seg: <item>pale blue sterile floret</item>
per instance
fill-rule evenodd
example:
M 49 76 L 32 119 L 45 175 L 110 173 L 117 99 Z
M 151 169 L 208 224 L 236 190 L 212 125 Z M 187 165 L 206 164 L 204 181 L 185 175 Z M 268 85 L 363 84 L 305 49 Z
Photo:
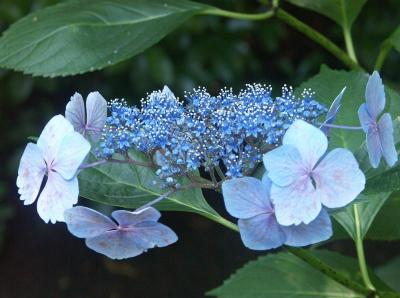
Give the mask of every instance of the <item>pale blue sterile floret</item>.
M 85 242 L 88 247 L 97 252 L 103 254 L 112 259 L 123 259 L 137 256 L 154 247 L 165 247 L 177 241 L 177 236 L 170 228 L 158 222 L 161 215 L 156 209 L 150 207 L 137 211 L 131 212 L 123 210 L 117 210 L 112 213 L 113 220 L 106 216 L 92 209 L 81 206 L 78 206 L 65 210 L 64 215 L 68 230 L 75 236 L 81 238 L 85 238 Z
M 185 94 L 186 107 L 181 103 L 167 87 L 160 91 L 156 91 L 148 95 L 146 99 L 142 101 L 142 109 L 129 107 L 122 101 L 113 101 L 110 106 L 111 114 L 108 118 L 100 145 L 99 155 L 107 158 L 113 154 L 133 148 L 153 156 L 157 152 L 164 156 L 164 160 L 157 173 L 162 179 L 178 176 L 203 166 L 206 170 L 223 163 L 227 169 L 226 175 L 233 177 L 241 177 L 245 171 L 262 160 L 262 151 L 267 146 L 277 146 L 280 142 L 284 133 L 291 123 L 297 119 L 301 119 L 312 122 L 326 112 L 326 108 L 313 99 L 313 93 L 306 89 L 301 98 L 295 97 L 291 88 L 284 86 L 281 97 L 272 98 L 271 87 L 259 84 L 248 85 L 238 94 L 234 94 L 231 89 L 222 89 L 217 96 L 210 95 L 203 87 Z
M 265 250 L 279 247 L 284 244 L 292 246 L 305 246 L 326 240 L 330 238 L 332 234 L 332 227 L 330 218 L 326 211 L 322 209 L 316 219 L 308 224 L 285 226 L 279 224 L 276 217 L 274 207 L 270 198 L 271 182 L 266 174 L 261 181 L 252 177 L 235 178 L 224 182 L 222 188 L 225 205 L 228 212 L 233 216 L 239 219 L 238 222 L 241 238 L 245 246 L 254 250 Z
M 79 93 L 75 93 L 70 99 L 66 107 L 65 118 L 73 125 L 75 130 L 85 136 L 89 136 L 92 140 L 96 142 L 101 138 L 102 130 L 105 124 L 107 116 L 107 103 L 106 101 L 99 92 L 95 91 L 88 94 L 86 101 L 86 110 L 82 97 Z
M 394 143 L 393 134 L 393 126 L 391 117 L 389 113 L 384 113 L 378 121 L 379 115 L 383 112 L 385 105 L 385 97 L 384 86 L 378 72 L 375 70 L 368 80 L 365 92 L 366 103 L 363 103 L 359 108 L 358 113 L 361 125 L 366 135 L 366 142 L 370 160 L 372 167 L 378 168 L 382 155 L 389 166 L 393 166 L 397 162 L 398 157 Z
M 347 205 L 357 197 L 365 187 L 365 177 L 351 151 L 340 148 L 335 149 L 326 154 L 328 145 L 327 138 L 323 132 L 312 125 L 301 120 L 296 120 L 284 135 L 281 146 L 263 155 L 263 162 L 269 177 L 272 181 L 271 192 L 271 199 L 274 204 L 277 220 L 282 225 L 298 225 L 302 223 L 308 224 L 314 220 L 320 213 L 323 205 L 328 208 L 338 208 Z
M 72 207 L 78 200 L 79 191 L 78 180 L 76 176 L 79 167 L 91 149 L 90 143 L 83 136 L 76 132 L 70 122 L 61 115 L 56 115 L 46 125 L 40 135 L 36 144 L 32 143 L 28 143 L 22 156 L 19 167 L 17 181 L 18 192 L 25 205 L 32 204 L 38 197 L 37 210 L 40 217 L 46 222 L 51 222 L 64 221 L 63 213 L 65 209 Z M 47 176 L 47 181 L 41 193 L 40 192 L 41 186 L 45 175 Z

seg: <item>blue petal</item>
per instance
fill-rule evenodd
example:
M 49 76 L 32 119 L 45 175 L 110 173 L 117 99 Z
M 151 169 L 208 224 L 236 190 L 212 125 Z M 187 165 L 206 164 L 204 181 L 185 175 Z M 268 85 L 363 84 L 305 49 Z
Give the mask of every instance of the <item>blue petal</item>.
M 177 241 L 177 235 L 169 228 L 161 223 L 147 221 L 140 223 L 133 228 L 118 230 L 107 231 L 95 237 L 86 239 L 86 245 L 90 248 L 99 253 L 103 254 L 112 259 L 122 259 L 134 257 L 156 246 L 160 247 L 164 247 Z
M 74 132 L 74 129 L 70 122 L 61 115 L 57 115 L 52 118 L 46 125 L 40 135 L 37 141 L 37 146 L 42 150 L 43 156 L 47 163 L 47 164 L 51 164 L 58 155 L 59 158 L 58 151 L 61 143 L 67 134 Z
M 316 185 L 316 189 L 321 202 L 325 206 L 329 208 L 339 208 L 344 206 L 355 200 L 357 196 L 361 193 L 365 185 L 365 176 L 360 169 L 357 161 L 350 150 L 338 148 L 333 150 L 324 158 L 313 172 L 313 177 Z
M 70 100 L 66 106 L 65 117 L 73 126 L 75 130 L 76 131 L 82 134 L 84 133 L 86 125 L 86 116 L 84 102 L 82 97 L 81 94 L 80 94 L 76 92 L 73 96 L 71 96 Z
M 381 142 L 379 132 L 376 130 L 369 130 L 371 131 L 366 134 L 366 141 L 369 158 L 371 165 L 374 168 L 378 168 L 382 155 Z
M 99 92 L 95 91 L 88 94 L 86 101 L 87 123 L 87 128 L 89 129 L 88 133 L 92 136 L 93 141 L 97 142 L 100 138 L 102 134 L 102 129 L 106 122 L 107 114 L 107 102 Z
M 340 92 L 332 103 L 327 113 L 325 122 L 323 123 L 326 124 L 332 124 L 335 120 L 337 114 L 341 106 L 343 95 L 346 89 L 346 87 L 344 87 L 341 92 Z M 330 127 L 327 127 L 322 125 L 320 128 L 326 135 L 328 135 L 330 130 Z
M 272 210 L 269 194 L 269 189 L 257 179 L 252 177 L 245 177 L 241 178 L 234 178 L 223 182 L 222 189 L 226 210 L 233 216 L 237 218 L 249 218 L 255 216 L 264 212 L 268 212 Z
M 143 253 L 147 249 L 140 240 L 137 239 L 134 234 L 116 230 L 112 230 L 104 233 L 92 238 L 87 238 L 85 242 L 87 246 L 91 249 L 108 257 L 112 259 L 123 259 L 127 258 L 134 257 Z
M 174 231 L 168 227 L 160 223 L 156 222 L 151 222 L 147 221 L 139 224 L 135 226 L 135 235 L 147 248 L 151 248 L 156 246 L 159 247 L 164 247 L 176 242 L 178 238 Z
M 271 198 L 275 208 L 275 212 L 278 223 L 281 225 L 289 226 L 294 224 L 297 225 L 303 223 L 307 224 L 314 220 L 319 214 L 321 209 L 321 205 L 319 196 L 313 185 L 311 179 L 307 176 L 305 176 L 288 186 L 284 187 L 280 187 L 274 184 L 271 187 Z
M 312 125 L 302 120 L 296 120 L 290 127 L 286 132 L 283 138 L 282 145 L 291 145 L 295 147 L 299 151 L 301 158 L 302 156 L 303 163 L 313 168 L 318 161 L 323 155 L 326 151 L 328 146 L 328 142 L 326 137 L 324 133 L 319 129 Z
M 377 168 L 379 166 L 380 160 L 382 156 L 381 142 L 379 134 L 377 127 L 376 119 L 372 118 L 367 109 L 367 104 L 362 104 L 358 110 L 358 114 L 362 128 L 366 134 L 366 141 L 370 162 L 373 168 Z
M 276 248 L 282 245 L 286 239 L 284 234 L 276 220 L 274 213 L 264 213 L 248 219 L 239 219 L 238 224 L 242 241 L 243 241 L 244 245 L 250 249 L 257 250 L 264 250 Z
M 71 208 L 78 202 L 79 190 L 78 180 L 76 176 L 70 180 L 66 180 L 56 172 L 50 171 L 48 174 L 48 178 L 46 184 L 37 201 L 37 210 L 39 215 L 46 223 L 50 221 L 52 223 L 65 221 L 64 216 L 64 210 Z
M 112 213 L 112 217 L 118 222 L 120 226 L 125 227 L 135 226 L 137 224 L 144 221 L 152 221 L 157 222 L 161 215 L 155 208 L 151 207 L 149 207 L 135 212 L 132 212 L 124 210 L 119 210 L 115 211 Z
M 290 145 L 283 145 L 263 155 L 263 162 L 266 169 L 268 173 L 268 177 L 272 180 L 272 182 L 280 186 L 286 186 L 291 184 L 297 179 L 299 175 L 307 166 L 303 164 L 302 159 L 298 150 L 294 146 Z
M 365 94 L 368 111 L 372 118 L 376 119 L 383 111 L 385 106 L 385 99 L 384 86 L 378 72 L 374 71 L 370 77 L 367 83 Z
M 372 118 L 368 111 L 367 106 L 364 102 L 359 108 L 358 111 L 359 120 L 364 132 L 367 133 L 369 132 L 376 122 L 376 119 Z
M 272 182 L 268 175 L 268 171 L 265 171 L 262 178 L 262 184 L 264 184 L 264 185 L 268 190 L 269 193 L 271 188 Z
M 39 193 L 42 182 L 47 170 L 46 164 L 43 158 L 42 152 L 37 145 L 32 143 L 28 143 L 23 153 L 18 170 L 17 185 L 20 196 L 20 200 L 24 200 L 24 205 L 32 204 L 36 199 Z
M 393 136 L 393 125 L 391 117 L 389 113 L 384 113 L 379 121 L 378 126 L 379 133 L 382 151 L 382 153 L 388 165 L 391 167 L 396 163 L 398 159 L 398 155 L 395 146 Z
M 80 206 L 75 207 L 71 208 L 64 211 L 64 218 L 67 225 L 68 230 L 75 236 L 81 238 L 85 238 L 97 236 L 109 230 L 116 229 L 117 227 L 115 223 L 110 219 L 102 214 L 92 209 L 86 207 Z
M 332 226 L 330 218 L 327 212 L 323 208 L 318 216 L 318 217 L 308 224 L 304 224 L 288 226 L 283 226 L 281 227 L 286 236 L 285 244 L 298 247 L 304 246 L 320 242 L 329 239 L 332 235 Z
M 66 134 L 62 140 L 58 149 L 57 154 L 53 162 L 53 167 L 54 171 L 58 172 L 64 179 L 69 180 L 73 178 L 76 174 L 78 168 L 86 157 L 90 151 L 91 147 L 90 143 L 80 134 L 74 131 L 73 132 Z

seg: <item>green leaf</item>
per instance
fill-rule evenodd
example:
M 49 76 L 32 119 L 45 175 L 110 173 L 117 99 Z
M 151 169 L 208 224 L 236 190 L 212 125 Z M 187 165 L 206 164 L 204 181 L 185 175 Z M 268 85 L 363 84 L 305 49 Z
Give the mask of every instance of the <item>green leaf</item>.
M 382 173 L 368 179 L 366 184 L 365 193 L 371 194 L 375 193 L 384 192 L 395 191 L 400 190 L 400 165 L 392 168 Z
M 30 14 L 11 26 L 3 35 L 0 41 L 0 66 L 35 75 L 48 76 L 66 76 L 101 69 L 134 56 L 156 43 L 192 16 L 205 10 L 208 6 L 202 4 L 184 0 L 116 0 L 112 1 L 100 0 L 72 0 Z
M 400 285 L 399 281 L 400 271 L 400 256 L 398 256 L 390 261 L 386 264 L 376 269 L 376 274 L 384 281 L 396 291 L 400 291 Z
M 379 211 L 375 218 L 374 223 L 369 230 L 366 236 L 367 239 L 383 241 L 381 240 L 389 241 L 400 240 L 400 227 L 399 223 L 400 205 L 400 193 L 397 192 L 392 194 Z
M 331 19 L 344 28 L 350 28 L 362 9 L 367 0 L 325 0 L 321 1 L 309 0 L 286 0 L 295 5 L 303 8 L 308 9 L 321 14 Z
M 363 295 L 356 293 L 333 280 L 297 257 L 288 253 L 279 253 L 261 257 L 254 261 L 248 263 L 234 274 L 219 287 L 207 293 L 211 296 L 235 298 L 258 297 L 278 298 L 283 297 L 364 297 Z M 357 270 L 357 266 L 351 269 L 351 274 L 356 274 Z M 329 252 L 320 252 L 320 254 L 332 254 Z M 350 266 L 347 263 L 346 267 Z
M 360 234 L 362 238 L 364 238 L 370 227 L 374 219 L 378 212 L 390 195 L 390 193 L 380 193 L 376 194 L 367 196 L 362 194 L 358 197 L 362 200 L 357 203 L 357 209 L 359 213 L 360 223 Z M 353 205 L 350 205 L 339 211 L 333 214 L 334 219 L 339 222 L 352 238 L 356 240 L 356 228 L 354 212 Z
M 112 163 L 107 163 L 102 165 L 84 170 L 79 175 L 80 191 L 80 195 L 85 198 L 101 203 L 114 206 L 132 209 L 142 206 L 166 192 L 167 191 L 156 187 L 153 182 L 159 180 L 155 173 L 155 169 L 130 164 Z M 182 190 L 178 191 L 156 205 L 159 210 L 194 212 L 229 226 L 230 223 L 218 215 L 218 214 L 207 202 L 203 196 L 200 188 Z M 136 152 L 130 152 L 130 156 L 135 160 L 140 161 L 147 161 L 145 156 Z M 183 179 L 182 184 L 185 185 L 190 182 Z

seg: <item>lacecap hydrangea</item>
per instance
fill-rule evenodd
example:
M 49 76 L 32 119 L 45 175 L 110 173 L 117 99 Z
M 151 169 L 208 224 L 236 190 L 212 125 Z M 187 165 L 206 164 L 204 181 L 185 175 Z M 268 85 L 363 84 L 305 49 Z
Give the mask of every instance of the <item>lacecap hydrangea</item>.
M 389 166 L 393 166 L 398 159 L 393 136 L 393 128 L 390 115 L 384 112 L 385 94 L 380 76 L 376 72 L 369 78 L 365 94 L 366 102 L 359 109 L 360 127 L 353 127 L 333 124 L 339 112 L 345 88 L 340 92 L 328 110 L 313 99 L 313 93 L 306 89 L 300 97 L 295 96 L 291 88 L 283 86 L 281 96 L 273 97 L 271 87 L 258 84 L 248 85 L 238 93 L 226 88 L 213 97 L 203 87 L 184 94 L 184 101 L 179 101 L 168 88 L 150 93 L 141 103 L 140 107 L 129 106 L 124 100 L 112 100 L 108 106 L 109 114 L 107 118 L 107 101 L 97 92 L 89 93 L 85 104 L 80 94 L 74 94 L 66 108 L 66 118 L 60 115 L 53 117 L 45 127 L 36 144 L 29 143 L 22 156 L 17 181 L 21 200 L 30 205 L 38 197 L 38 214 L 46 222 L 65 221 L 70 232 L 77 237 L 84 238 L 88 247 L 113 259 L 120 259 L 136 256 L 156 246 L 163 247 L 176 242 L 178 237 L 171 229 L 159 222 L 160 213 L 152 206 L 184 189 L 206 188 L 222 192 L 226 208 L 229 214 L 238 219 L 238 226 L 243 243 L 249 249 L 262 250 L 276 248 L 282 245 L 303 246 L 327 240 L 332 234 L 332 226 L 329 214 L 330 210 L 340 208 L 352 203 L 365 187 L 365 176 L 352 152 L 343 148 L 328 148 L 330 129 L 364 130 L 371 166 L 378 167 L 382 155 Z M 80 206 L 72 207 L 78 202 L 79 188 L 77 176 L 88 168 L 101 166 L 106 163 L 128 163 L 136 167 L 144 166 L 155 172 L 159 178 L 155 186 L 163 194 L 133 211 L 122 210 L 114 211 L 109 218 L 94 210 Z M 265 170 L 262 180 L 250 176 L 256 168 Z M 211 181 L 196 174 L 201 167 L 209 172 Z M 144 160 L 134 160 L 131 150 L 143 153 Z M 90 162 L 86 159 L 92 147 L 98 159 Z M 44 190 L 40 192 L 41 184 L 46 174 L 48 178 Z M 325 122 L 318 120 L 325 114 Z
M 128 106 L 124 100 L 113 100 L 110 105 L 110 115 L 107 119 L 97 155 L 108 159 L 115 153 L 123 153 L 132 148 L 154 157 L 159 169 L 157 173 L 160 178 L 171 181 L 171 177 L 176 177 L 204 166 L 206 170 L 223 164 L 226 168 L 226 175 L 232 177 L 240 177 L 262 160 L 262 153 L 279 144 L 286 130 L 298 118 L 312 123 L 328 110 L 313 98 L 313 93 L 306 89 L 300 97 L 296 97 L 291 88 L 283 86 L 281 96 L 273 97 L 271 87 L 259 84 L 249 84 L 236 95 L 231 89 L 222 89 L 216 97 L 211 95 L 203 88 L 199 88 L 185 94 L 185 105 L 166 87 L 161 91 L 154 91 L 141 101 L 141 108 Z

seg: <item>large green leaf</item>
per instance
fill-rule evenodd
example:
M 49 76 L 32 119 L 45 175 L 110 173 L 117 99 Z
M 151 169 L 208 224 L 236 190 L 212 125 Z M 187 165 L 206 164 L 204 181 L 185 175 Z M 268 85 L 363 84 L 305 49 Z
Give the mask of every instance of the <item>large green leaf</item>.
M 129 58 L 141 52 L 159 41 L 193 15 L 200 12 L 209 7 L 203 4 L 182 0 L 116 0 L 112 1 L 100 0 L 71 0 L 30 14 L 11 26 L 4 34 L 0 40 L 0 67 L 4 67 L 22 71 L 29 74 L 47 76 L 61 76 L 77 74 L 103 68 Z
M 348 86 L 342 100 L 342 106 L 337 116 L 335 124 L 343 125 L 358 126 L 360 125 L 357 113 L 358 108 L 365 100 L 364 94 L 368 76 L 364 72 L 330 70 L 327 66 L 323 66 L 319 74 L 303 84 L 300 88 L 311 88 L 316 92 L 315 96 L 317 100 L 329 106 L 332 101 L 344 86 Z M 383 163 L 380 169 L 376 170 L 371 169 L 367 154 L 363 145 L 365 138 L 365 134 L 361 131 L 337 129 L 332 129 L 329 142 L 330 148 L 343 147 L 358 153 L 357 155 L 361 168 L 368 178 L 383 172 L 387 170 Z M 364 237 L 377 213 L 389 196 L 391 191 L 378 190 L 373 194 L 364 194 L 359 196 L 357 206 L 360 217 L 360 235 Z M 341 224 L 351 237 L 355 238 L 355 228 L 354 207 L 351 205 L 333 214 L 334 218 Z M 391 89 L 386 87 L 386 109 L 393 115 L 398 115 L 400 111 L 400 97 L 396 92 Z
M 313 0 L 286 0 L 289 2 L 297 6 L 314 11 L 323 15 L 331 19 L 341 26 L 343 27 L 350 28 L 355 20 L 359 14 L 363 6 L 367 0 L 323 0 L 319 1 Z
M 386 264 L 376 269 L 376 274 L 390 286 L 395 290 L 400 292 L 400 261 L 400 256 L 398 256 L 390 261 Z
M 368 179 L 365 191 L 365 193 L 377 193 L 385 191 L 395 191 L 400 190 L 400 165 L 398 165 L 382 173 Z
M 363 239 L 368 231 L 378 212 L 383 205 L 390 196 L 390 192 L 388 193 L 380 193 L 368 196 L 361 194 L 357 200 L 361 199 L 361 201 L 357 203 L 357 211 L 359 215 L 360 223 L 360 234 Z M 356 226 L 354 205 L 350 205 L 342 210 L 334 213 L 333 216 L 342 226 L 354 240 L 357 238 L 356 231 L 357 226 Z
M 356 293 L 333 280 L 293 255 L 286 253 L 279 253 L 277 254 L 264 256 L 254 261 L 248 263 L 234 274 L 219 287 L 206 294 L 213 296 L 231 298 L 262 297 L 277 298 L 286 297 L 364 297 L 363 295 Z M 353 279 L 357 274 L 357 266 L 352 259 L 352 262 L 341 261 L 340 264 L 344 264 L 347 266 L 342 270 L 347 272 Z M 319 255 L 325 254 L 329 259 L 342 257 L 347 259 L 351 259 L 335 254 L 327 252 L 320 252 Z
M 395 191 L 385 203 L 379 211 L 375 218 L 374 223 L 370 228 L 366 236 L 367 239 L 376 240 L 383 240 L 387 241 L 394 240 L 400 240 L 400 227 L 399 223 L 400 205 L 400 193 L 396 192 Z
M 105 204 L 115 206 L 127 208 L 137 208 L 156 198 L 168 190 L 158 188 L 154 182 L 161 182 L 156 175 L 154 169 L 130 164 L 112 163 L 108 163 L 92 168 L 86 169 L 79 174 L 80 191 L 80 195 L 88 199 Z M 201 188 L 182 190 L 178 191 L 156 205 L 157 208 L 161 210 L 180 211 L 193 212 L 218 221 L 228 224 L 206 201 L 202 194 Z M 131 156 L 138 161 L 146 161 L 146 159 L 142 154 L 135 152 L 131 152 Z M 189 182 L 184 180 L 181 184 L 188 184 Z

